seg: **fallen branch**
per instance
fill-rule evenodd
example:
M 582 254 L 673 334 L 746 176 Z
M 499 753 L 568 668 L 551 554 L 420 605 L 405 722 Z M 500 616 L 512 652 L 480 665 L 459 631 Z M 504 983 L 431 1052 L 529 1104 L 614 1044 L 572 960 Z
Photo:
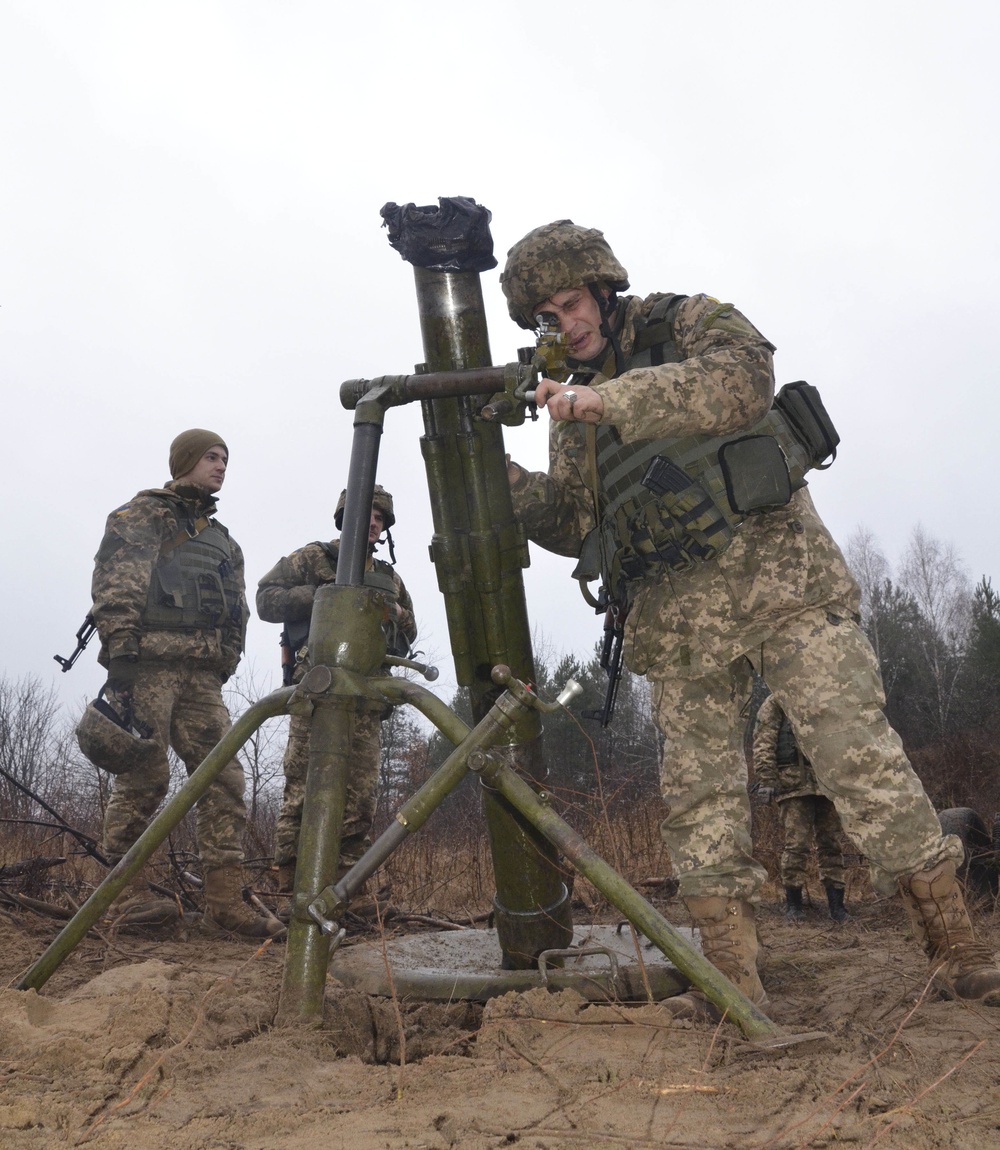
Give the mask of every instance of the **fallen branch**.
M 66 857 L 51 858 L 38 857 L 36 858 L 26 859 L 13 863 L 0 866 L 0 882 L 10 879 L 27 875 L 32 876 L 38 872 L 66 862 Z

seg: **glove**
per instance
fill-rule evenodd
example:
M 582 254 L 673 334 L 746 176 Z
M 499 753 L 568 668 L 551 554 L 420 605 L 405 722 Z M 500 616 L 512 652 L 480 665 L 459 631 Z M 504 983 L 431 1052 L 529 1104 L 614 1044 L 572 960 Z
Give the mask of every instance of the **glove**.
M 757 786 L 754 792 L 755 796 L 759 802 L 766 805 L 772 802 L 775 793 L 774 788 L 762 786 Z
M 138 661 L 135 655 L 114 657 L 109 661 L 107 688 L 117 694 L 127 694 L 131 692 L 137 680 L 138 674 Z

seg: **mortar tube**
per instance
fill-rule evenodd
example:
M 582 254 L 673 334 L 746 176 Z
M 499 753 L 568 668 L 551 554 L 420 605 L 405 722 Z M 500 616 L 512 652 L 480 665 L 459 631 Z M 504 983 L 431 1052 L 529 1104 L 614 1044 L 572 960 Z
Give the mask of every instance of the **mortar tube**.
M 486 754 L 468 763 L 506 798 L 527 820 L 571 861 L 575 869 L 586 878 L 647 938 L 750 1039 L 758 1040 L 782 1037 L 782 1030 L 772 1021 L 684 938 L 656 909 L 634 890 L 526 783 L 503 762 Z
M 292 686 L 272 693 L 251 706 L 236 722 L 135 842 L 41 956 L 15 985 L 17 989 L 40 989 L 140 870 L 164 840 L 203 795 L 250 737 L 266 719 L 282 714 L 294 691 Z

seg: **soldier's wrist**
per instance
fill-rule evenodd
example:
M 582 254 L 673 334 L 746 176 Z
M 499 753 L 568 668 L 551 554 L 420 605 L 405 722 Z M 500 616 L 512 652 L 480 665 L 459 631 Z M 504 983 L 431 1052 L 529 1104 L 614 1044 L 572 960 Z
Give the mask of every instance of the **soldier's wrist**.
M 108 642 L 108 655 L 109 659 L 119 658 L 137 660 L 139 653 L 139 645 L 137 636 L 130 632 L 121 631 L 112 635 Z
M 513 460 L 508 465 L 508 479 L 511 492 L 518 493 L 526 489 L 529 483 L 529 472 Z M 510 480 L 510 473 L 512 469 L 516 472 L 515 477 Z

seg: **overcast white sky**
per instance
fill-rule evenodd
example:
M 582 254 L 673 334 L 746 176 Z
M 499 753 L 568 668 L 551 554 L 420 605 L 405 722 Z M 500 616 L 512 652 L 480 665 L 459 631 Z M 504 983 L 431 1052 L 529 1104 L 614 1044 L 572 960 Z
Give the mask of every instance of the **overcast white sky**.
M 842 544 L 863 523 L 895 563 L 914 525 L 955 544 L 973 577 L 1000 576 L 994 492 L 1000 293 L 997 204 L 1000 93 L 996 65 L 1000 8 L 994 3 L 855 0 L 833 4 L 628 2 L 378 3 L 1 0 L 0 22 L 0 377 L 3 387 L 3 673 L 37 675 L 74 705 L 102 683 L 92 648 L 69 676 L 55 665 L 88 608 L 91 566 L 107 513 L 142 488 L 164 483 L 168 442 L 183 428 L 202 425 L 225 435 L 232 457 L 219 515 L 245 549 L 251 601 L 258 576 L 297 545 L 333 535 L 332 508 L 345 479 L 353 423 L 337 397 L 343 379 L 409 372 L 422 355 L 411 270 L 389 246 L 378 213 L 384 201 L 434 203 L 440 195 L 469 195 L 492 210 L 497 258 L 528 229 L 561 216 L 602 228 L 630 273 L 634 291 L 706 292 L 736 304 L 777 345 L 777 381 L 805 378 L 819 386 L 844 440 L 835 466 L 811 482 L 817 506 Z M 427 553 L 431 530 L 415 406 L 387 417 L 379 478 L 397 496 L 397 565 L 416 602 L 422 644 L 451 675 L 446 627 Z M 600 628 L 569 580 L 570 563 L 537 552 L 526 578 L 530 618 L 554 649 L 590 653 Z M 526 336 L 507 319 L 495 271 L 482 275 L 494 363 L 510 361 Z M 248 657 L 277 684 L 277 628 L 252 620 Z M 514 458 L 544 467 L 546 430 L 542 422 L 506 433 Z

